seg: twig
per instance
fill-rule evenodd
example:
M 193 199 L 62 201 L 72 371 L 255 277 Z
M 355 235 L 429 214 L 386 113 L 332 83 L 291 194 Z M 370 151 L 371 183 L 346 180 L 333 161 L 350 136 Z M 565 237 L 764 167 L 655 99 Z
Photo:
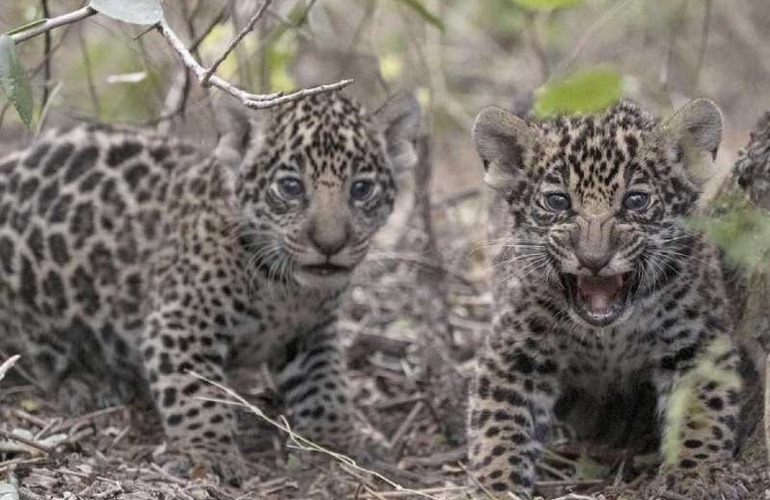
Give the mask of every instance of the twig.
M 470 472 L 464 464 L 458 462 L 459 467 L 464 471 L 474 485 L 484 493 L 485 497 L 494 500 L 495 497 L 492 494 L 484 485 L 480 483 L 478 479 Z
M 251 31 L 256 23 L 263 15 L 265 11 L 269 6 L 273 0 L 265 0 L 260 7 L 247 23 L 245 27 L 239 32 L 226 49 L 220 56 L 199 78 L 201 86 L 208 87 L 210 79 L 219 66 L 229 55 L 246 35 Z
M 764 408 L 764 425 L 765 443 L 768 456 L 770 456 L 770 354 L 768 354 L 766 359 L 764 372 L 765 378 Z
M 20 443 L 35 449 L 49 455 L 56 451 L 46 446 L 29 439 L 19 436 L 13 434 L 6 431 L 0 430 L 0 437 L 7 439 L 5 440 L 14 441 Z
M 44 109 L 49 97 L 49 90 L 48 85 L 51 78 L 51 67 L 49 54 L 50 54 L 52 45 L 50 31 L 46 31 L 44 35 L 44 81 L 43 92 L 41 100 L 41 105 Z M 48 3 L 48 0 L 41 0 L 43 14 L 45 18 L 49 18 L 50 14 Z
M 82 8 L 45 21 L 44 23 L 23 31 L 10 35 L 11 39 L 17 44 L 23 42 L 54 29 L 62 26 L 80 21 L 97 13 L 98 12 L 89 6 L 86 6 Z
M 528 13 L 527 18 L 527 26 L 529 30 L 533 48 L 540 67 L 541 77 L 543 83 L 547 82 L 550 76 L 550 66 L 547 55 L 540 32 L 540 20 L 546 17 L 541 18 L 540 15 L 533 13 Z M 549 14 L 546 13 L 541 16 L 546 16 Z
M 661 499 L 670 500 L 690 500 L 690 498 L 683 495 L 678 494 L 674 492 L 669 491 L 665 491 L 659 494 L 659 495 Z
M 574 64 L 580 54 L 596 32 L 600 29 L 619 12 L 632 0 L 618 0 L 615 4 L 605 11 L 588 29 L 584 31 L 580 39 L 574 44 L 574 48 L 567 58 L 557 67 L 556 74 L 563 74 Z
M 709 34 L 709 28 L 711 23 L 712 11 L 712 0 L 706 0 L 704 8 L 705 8 L 704 19 L 701 34 L 701 40 L 693 84 L 693 90 L 697 92 L 697 90 L 705 60 Z
M 411 427 L 414 421 L 418 416 L 424 405 L 423 401 L 421 400 L 415 404 L 407 416 L 403 421 L 393 436 L 390 443 L 390 448 L 394 450 L 395 455 L 398 456 L 401 443 L 402 440 Z
M 607 480 L 596 479 L 574 480 L 571 479 L 567 480 L 558 480 L 536 481 L 536 487 L 543 488 L 561 487 L 570 486 L 589 486 L 602 485 L 607 483 Z
M 0 366 L 0 380 L 2 380 L 7 372 L 9 371 L 20 358 L 20 355 L 16 354 L 5 360 Z
M 289 93 L 280 92 L 269 94 L 254 94 L 241 89 L 215 75 L 211 75 L 208 81 L 210 85 L 218 88 L 230 94 L 240 100 L 245 106 L 255 109 L 263 109 L 293 101 L 308 96 L 338 90 L 352 83 L 352 79 L 341 80 L 335 83 L 297 90 Z M 158 24 L 158 30 L 180 57 L 183 63 L 196 77 L 200 81 L 207 71 L 191 54 L 164 19 Z
M 377 472 L 359 466 L 356 461 L 345 455 L 325 448 L 298 434 L 289 426 L 287 421 L 282 416 L 280 422 L 268 416 L 258 407 L 250 403 L 234 391 L 222 384 L 207 378 L 193 371 L 187 371 L 190 375 L 219 389 L 233 400 L 200 397 L 196 399 L 211 401 L 222 404 L 239 406 L 246 408 L 261 419 L 287 434 L 291 442 L 296 444 L 302 450 L 320 453 L 328 456 L 339 462 L 343 466 L 372 476 L 386 483 L 397 491 L 409 492 L 419 497 L 433 499 L 434 497 L 422 493 L 416 490 L 405 488 Z

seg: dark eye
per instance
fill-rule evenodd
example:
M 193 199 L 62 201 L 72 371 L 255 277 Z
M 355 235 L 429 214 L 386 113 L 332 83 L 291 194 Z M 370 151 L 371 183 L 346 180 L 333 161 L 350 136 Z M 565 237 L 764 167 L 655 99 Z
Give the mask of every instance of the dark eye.
M 288 200 L 295 200 L 304 196 L 305 192 L 303 183 L 299 178 L 293 177 L 284 177 L 277 180 L 277 190 L 280 196 Z
M 622 203 L 623 207 L 628 210 L 633 210 L 635 211 L 642 210 L 648 207 L 650 200 L 649 194 L 641 192 L 630 192 L 625 195 Z
M 563 193 L 550 193 L 545 195 L 545 203 L 547 207 L 551 210 L 556 211 L 565 211 L 571 209 L 571 203 L 570 199 L 568 195 Z
M 356 180 L 351 186 L 350 190 L 350 194 L 351 198 L 355 201 L 362 201 L 366 200 L 370 198 L 374 192 L 375 187 L 375 183 L 370 180 Z

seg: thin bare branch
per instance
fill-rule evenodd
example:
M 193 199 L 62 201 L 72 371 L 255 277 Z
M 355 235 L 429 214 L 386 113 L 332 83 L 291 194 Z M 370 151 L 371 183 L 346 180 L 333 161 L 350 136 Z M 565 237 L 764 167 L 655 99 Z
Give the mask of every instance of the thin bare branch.
M 51 67 L 49 53 L 50 55 L 52 44 L 50 31 L 46 31 L 44 34 L 44 78 L 45 84 L 43 87 L 43 91 L 41 100 L 43 109 L 45 107 L 49 97 L 49 88 L 48 86 L 51 79 Z M 48 0 L 42 0 L 41 5 L 43 14 L 47 19 L 50 15 L 48 3 Z
M 98 12 L 89 6 L 86 6 L 82 8 L 47 20 L 43 23 L 26 30 L 10 35 L 12 40 L 17 44 L 54 29 L 62 26 L 80 21 L 97 13 Z
M 229 55 L 241 41 L 253 28 L 256 23 L 263 15 L 273 0 L 265 0 L 260 7 L 247 23 L 245 27 L 239 32 L 226 49 L 220 56 L 203 74 L 199 79 L 202 87 L 209 87 L 209 81 L 219 66 Z
M 245 106 L 255 109 L 263 109 L 278 105 L 308 96 L 340 89 L 352 83 L 352 79 L 343 80 L 330 84 L 322 85 L 310 88 L 300 89 L 288 93 L 282 92 L 267 94 L 254 94 L 239 88 L 215 75 L 210 75 L 209 84 L 226 92 L 240 100 Z M 158 30 L 180 57 L 183 63 L 196 77 L 200 82 L 207 71 L 190 53 L 170 26 L 163 19 L 158 26 Z
M 586 30 L 583 33 L 579 40 L 575 43 L 572 51 L 557 68 L 555 74 L 564 74 L 573 66 L 580 54 L 585 48 L 597 32 L 608 22 L 626 7 L 629 2 L 634 0 L 618 0 L 609 8 Z
M 709 28 L 711 23 L 712 13 L 712 0 L 706 0 L 704 10 L 704 17 L 701 34 L 701 39 L 693 83 L 694 95 L 697 91 L 705 61 L 709 35 Z

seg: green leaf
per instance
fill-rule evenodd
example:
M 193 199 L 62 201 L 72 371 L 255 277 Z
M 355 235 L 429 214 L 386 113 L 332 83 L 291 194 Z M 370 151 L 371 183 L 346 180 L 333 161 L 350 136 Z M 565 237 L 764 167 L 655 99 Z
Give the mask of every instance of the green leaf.
M 428 11 L 421 2 L 420 0 L 396 0 L 405 5 L 416 12 L 423 20 L 434 26 L 443 32 L 445 27 L 441 19 L 434 14 Z
M 7 98 L 14 106 L 21 120 L 29 127 L 32 120 L 33 106 L 33 96 L 30 81 L 26 71 L 18 59 L 15 48 L 15 44 L 11 37 L 6 35 L 0 35 L 0 84 Z
M 618 71 L 604 67 L 599 67 L 594 69 L 575 72 L 565 77 L 550 81 L 536 91 L 534 109 L 536 116 L 546 117 L 558 114 L 585 114 L 599 111 L 611 105 L 622 96 L 622 76 Z
M 770 218 L 760 209 L 746 205 L 742 207 L 735 207 L 726 212 L 716 216 L 696 216 L 688 219 L 688 225 L 705 233 L 717 246 L 723 250 L 728 261 L 732 264 L 751 269 L 763 260 L 769 258 L 770 238 Z
M 586 0 L 511 0 L 516 4 L 528 10 L 539 11 L 549 11 L 562 8 L 570 7 L 584 2 Z
M 90 0 L 90 6 L 97 11 L 101 13 L 117 20 L 129 23 L 144 25 L 154 25 L 161 21 L 163 16 L 162 8 L 159 0 Z

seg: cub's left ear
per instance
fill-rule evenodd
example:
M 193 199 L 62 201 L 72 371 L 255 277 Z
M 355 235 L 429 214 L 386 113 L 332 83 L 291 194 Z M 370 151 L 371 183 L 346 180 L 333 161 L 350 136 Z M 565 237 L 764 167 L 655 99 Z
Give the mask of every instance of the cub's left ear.
M 373 116 L 376 126 L 383 134 L 386 142 L 387 154 L 397 174 L 412 168 L 417 162 L 416 140 L 420 131 L 421 113 L 420 106 L 415 96 L 408 92 L 402 91 L 389 98 L 386 102 Z
M 713 101 L 705 99 L 696 99 L 688 103 L 681 108 L 662 125 L 664 132 L 682 147 L 688 160 L 692 152 L 708 153 L 713 161 L 716 157 L 722 136 L 723 120 L 722 113 Z
M 213 104 L 215 112 L 216 128 L 220 136 L 214 155 L 220 161 L 231 168 L 236 169 L 241 165 L 249 151 L 259 149 L 263 116 L 264 111 L 259 111 L 248 108 L 238 101 L 227 95 L 220 95 L 213 100 Z

